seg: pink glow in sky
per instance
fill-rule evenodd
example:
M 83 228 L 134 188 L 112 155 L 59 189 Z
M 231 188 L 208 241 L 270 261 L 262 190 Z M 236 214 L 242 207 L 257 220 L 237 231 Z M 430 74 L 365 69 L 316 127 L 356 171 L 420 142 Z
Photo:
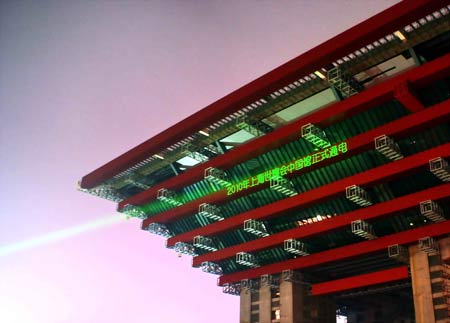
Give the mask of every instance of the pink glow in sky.
M 238 323 L 239 298 L 226 295 L 216 285 L 216 277 L 191 268 L 189 257 L 178 258 L 174 252 L 165 248 L 163 239 L 141 230 L 138 220 L 111 221 L 115 208 L 114 204 L 76 191 L 76 182 L 85 174 L 233 90 L 342 31 L 395 3 L 391 0 L 343 1 L 199 1 L 0 1 L 0 203 L 0 323 Z

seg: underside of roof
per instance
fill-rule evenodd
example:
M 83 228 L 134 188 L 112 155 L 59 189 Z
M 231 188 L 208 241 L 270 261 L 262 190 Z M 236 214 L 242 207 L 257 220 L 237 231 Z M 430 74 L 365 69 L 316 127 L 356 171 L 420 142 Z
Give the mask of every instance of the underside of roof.
M 450 171 L 445 163 L 450 153 L 450 49 L 449 6 L 444 6 L 360 47 L 270 93 L 266 93 L 250 104 L 170 145 L 133 165 L 122 170 L 93 187 L 81 187 L 83 191 L 119 202 L 119 211 L 144 220 L 143 229 L 169 237 L 167 246 L 194 256 L 194 266 L 211 255 L 211 263 L 220 268 L 221 284 L 238 282 L 232 275 L 256 266 L 260 268 L 335 249 L 432 225 L 436 221 L 424 215 L 418 205 L 379 215 L 360 225 L 367 226 L 360 235 L 350 223 L 320 234 L 304 234 L 296 254 L 286 247 L 286 242 L 265 245 L 248 254 L 253 262 L 239 262 L 235 256 L 215 255 L 235 247 L 245 248 L 289 231 L 331 222 L 336 218 L 389 203 L 422 192 L 432 192 L 439 197 L 440 222 L 448 219 L 450 211 L 450 188 L 444 173 Z M 310 282 L 315 283 L 396 267 L 399 261 L 388 257 L 386 249 L 374 250 L 363 257 L 352 257 L 318 265 L 305 266 L 302 270 Z M 347 112 L 312 124 L 302 121 L 342 106 L 380 92 L 383 85 L 393 83 L 390 97 L 382 94 Z M 282 143 L 277 141 L 266 147 L 258 147 L 257 140 L 282 131 L 299 123 L 297 137 Z M 388 144 L 376 150 L 373 136 L 364 146 L 360 141 L 369 140 L 363 135 L 386 128 L 393 136 L 383 137 Z M 441 158 L 443 173 L 430 172 L 429 159 Z M 215 170 L 220 175 L 202 176 L 220 158 L 227 167 Z M 429 70 L 431 65 L 440 67 L 412 84 L 408 78 Z M 259 219 L 245 218 L 237 228 L 232 220 L 246 215 L 259 214 Z M 209 216 L 200 211 L 203 203 L 214 204 Z M 204 244 L 194 242 L 200 229 L 207 234 L 200 235 Z M 245 151 L 252 152 L 228 159 L 233 152 Z M 344 185 L 340 193 L 333 193 L 336 185 Z M 346 189 L 354 185 L 355 198 Z M 310 129 L 316 135 L 308 137 L 305 129 Z M 312 201 L 302 205 L 302 196 Z M 293 206 L 279 212 L 285 203 Z M 198 209 L 187 209 L 190 204 Z M 301 170 L 296 167 L 301 160 Z M 341 298 L 351 297 L 342 293 Z M 349 178 L 356 182 L 346 183 Z

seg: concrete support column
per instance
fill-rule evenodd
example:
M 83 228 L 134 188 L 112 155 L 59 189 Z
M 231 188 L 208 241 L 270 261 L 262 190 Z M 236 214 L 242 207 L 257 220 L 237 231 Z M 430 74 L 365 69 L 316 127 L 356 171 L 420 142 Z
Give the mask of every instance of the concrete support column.
M 444 238 L 439 240 L 439 244 L 441 257 L 442 261 L 447 264 L 450 264 L 450 238 Z
M 434 301 L 435 307 L 435 312 L 436 322 L 441 323 L 450 323 L 450 237 L 439 239 L 440 256 L 441 264 L 441 277 L 440 282 L 442 294 L 440 295 L 436 293 L 433 295 L 442 296 L 440 300 L 438 296 Z
M 416 323 L 426 323 L 435 322 L 434 310 L 431 283 L 428 256 L 428 254 L 420 250 L 418 245 L 414 245 L 409 247 L 410 262 L 413 293 Z
M 246 289 L 242 289 L 240 293 L 240 323 L 251 323 L 251 294 L 250 290 Z
M 303 315 L 304 303 L 305 299 L 304 294 L 304 286 L 300 284 L 295 283 L 288 281 L 281 281 L 280 286 L 280 323 L 305 323 Z
M 262 286 L 259 290 L 259 323 L 271 323 L 272 319 L 271 305 L 272 301 L 271 292 L 271 287 L 269 286 Z

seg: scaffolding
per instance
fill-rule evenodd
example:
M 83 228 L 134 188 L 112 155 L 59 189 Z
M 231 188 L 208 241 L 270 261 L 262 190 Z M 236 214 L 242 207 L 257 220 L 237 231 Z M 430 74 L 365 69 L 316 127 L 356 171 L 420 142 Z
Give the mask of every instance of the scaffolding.
M 342 95 L 345 98 L 349 97 L 358 93 L 363 89 L 363 86 L 357 82 L 354 78 L 342 70 L 340 66 L 337 66 L 327 71 L 327 78 L 330 84 L 336 88 Z
M 228 284 L 225 284 L 223 287 L 223 293 L 229 294 L 232 295 L 239 296 L 241 291 L 240 284 L 238 283 L 232 283 Z
M 199 150 L 200 149 L 196 146 L 190 143 L 188 144 L 187 144 L 183 147 L 184 153 L 187 156 L 201 163 L 208 161 L 209 159 L 208 157 L 198 152 Z
M 194 247 L 196 247 L 209 251 L 217 251 L 217 248 L 216 248 L 212 239 L 208 237 L 202 236 L 199 235 L 199 236 L 194 237 L 193 242 Z
M 256 220 L 250 219 L 244 221 L 244 231 L 251 233 L 259 237 L 265 237 L 269 235 L 266 228 L 265 224 L 263 222 Z
M 394 259 L 402 263 L 409 264 L 409 253 L 407 248 L 401 245 L 397 244 L 393 245 L 388 246 L 388 254 L 389 258 Z
M 85 189 L 81 188 L 80 183 L 78 183 L 78 189 L 83 192 L 86 192 L 92 195 L 112 201 L 118 203 L 122 201 L 123 200 L 123 196 L 119 193 L 117 189 L 110 185 L 100 185 L 92 189 Z
M 203 203 L 199 205 L 198 214 L 199 215 L 212 220 L 216 221 L 220 221 L 224 219 L 224 218 L 221 214 L 221 209 L 217 206 L 205 203 Z
M 398 145 L 393 139 L 386 135 L 381 135 L 383 136 L 379 136 L 374 139 L 375 143 L 375 147 L 377 151 L 384 155 L 386 157 L 391 160 L 398 160 L 403 158 L 403 156 Z
M 280 283 L 280 278 L 281 277 L 268 274 L 264 274 L 266 275 L 262 275 L 260 279 L 260 285 L 263 286 L 274 288 L 278 288 Z
M 141 207 L 132 205 L 131 204 L 127 204 L 125 207 L 120 210 L 120 212 L 125 214 L 131 217 L 141 219 L 146 219 L 147 217 L 146 213 L 145 213 Z
M 438 158 L 431 159 L 429 162 L 430 171 L 437 177 L 441 180 L 445 182 L 449 182 L 450 180 L 450 168 L 448 163 L 447 160 L 443 159 L 442 157 L 438 157 Z
M 289 239 L 284 241 L 284 250 L 288 252 L 296 255 L 305 256 L 309 255 L 309 253 L 307 249 L 307 246 L 302 242 L 295 239 Z
M 163 224 L 159 223 L 151 223 L 147 228 L 148 231 L 153 234 L 159 235 L 164 237 L 169 238 L 173 236 L 169 229 Z
M 281 274 L 281 280 L 290 282 L 295 283 L 299 283 L 303 282 L 303 279 L 302 274 L 294 270 L 288 269 L 287 270 L 283 270 Z
M 289 180 L 283 177 L 277 176 L 279 177 L 274 177 L 270 179 L 270 188 L 284 195 L 289 197 L 297 195 L 297 192 L 294 187 L 293 183 Z
M 330 146 L 331 144 L 326 135 L 325 131 L 314 125 L 314 124 L 309 123 L 304 125 L 303 125 L 301 129 L 301 134 L 302 138 L 303 138 L 311 143 L 317 147 L 322 149 Z
M 204 261 L 206 262 L 202 262 L 201 267 L 202 271 L 206 273 L 209 273 L 217 275 L 222 275 L 223 273 L 223 269 L 217 264 L 212 262 Z
M 193 245 L 183 242 L 177 242 L 175 245 L 175 252 L 177 252 L 179 254 L 183 254 L 191 256 L 196 256 L 198 255 L 195 250 L 195 248 Z
M 419 239 L 419 249 L 424 252 L 428 254 L 428 255 L 432 255 L 439 254 L 439 243 L 432 237 L 426 237 Z
M 352 221 L 351 226 L 352 233 L 368 240 L 372 240 L 378 237 L 375 235 L 373 227 L 367 222 L 363 220 L 355 220 L 357 221 Z
M 256 280 L 248 279 L 242 279 L 240 283 L 241 290 L 247 290 L 252 292 L 258 290 L 259 286 L 258 282 Z
M 212 167 L 208 167 L 207 169 L 206 167 L 204 174 L 204 178 L 209 181 L 218 184 L 219 186 L 226 187 L 231 185 L 231 184 L 227 177 L 227 175 L 224 171 Z
M 162 188 L 157 191 L 157 200 L 163 201 L 164 202 L 172 206 L 179 206 L 183 204 L 176 198 L 176 193 L 167 189 L 163 188 Z
M 250 122 L 248 116 L 245 114 L 236 118 L 236 127 L 247 132 L 256 137 L 258 137 L 264 135 L 264 132 L 257 128 L 254 124 Z
M 259 267 L 259 265 L 255 256 L 252 254 L 244 252 L 240 252 L 236 254 L 236 263 L 250 267 L 254 268 Z
M 445 220 L 443 209 L 441 208 L 439 204 L 433 201 L 429 200 L 425 201 L 420 202 L 420 211 L 422 215 L 433 222 L 441 222 Z
M 362 188 L 356 185 L 354 185 L 346 187 L 346 198 L 351 201 L 361 206 L 367 206 L 372 205 L 372 203 L 369 198 L 368 193 Z
M 137 176 L 133 176 L 125 180 L 126 183 L 134 186 L 139 188 L 143 190 L 146 190 L 150 188 L 150 186 L 142 183 L 138 181 L 138 179 L 134 178 Z

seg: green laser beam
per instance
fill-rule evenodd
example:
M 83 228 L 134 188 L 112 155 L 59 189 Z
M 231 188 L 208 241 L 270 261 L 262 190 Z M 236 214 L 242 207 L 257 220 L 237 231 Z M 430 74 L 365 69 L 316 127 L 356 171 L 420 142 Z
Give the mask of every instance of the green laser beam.
M 60 230 L 55 231 L 39 236 L 21 241 L 15 242 L 1 246 L 0 247 L 0 257 L 8 255 L 17 252 L 37 247 L 75 236 L 90 231 L 118 223 L 126 219 L 126 215 L 115 214 L 110 216 L 103 217 L 99 219 L 80 224 L 75 226 Z

